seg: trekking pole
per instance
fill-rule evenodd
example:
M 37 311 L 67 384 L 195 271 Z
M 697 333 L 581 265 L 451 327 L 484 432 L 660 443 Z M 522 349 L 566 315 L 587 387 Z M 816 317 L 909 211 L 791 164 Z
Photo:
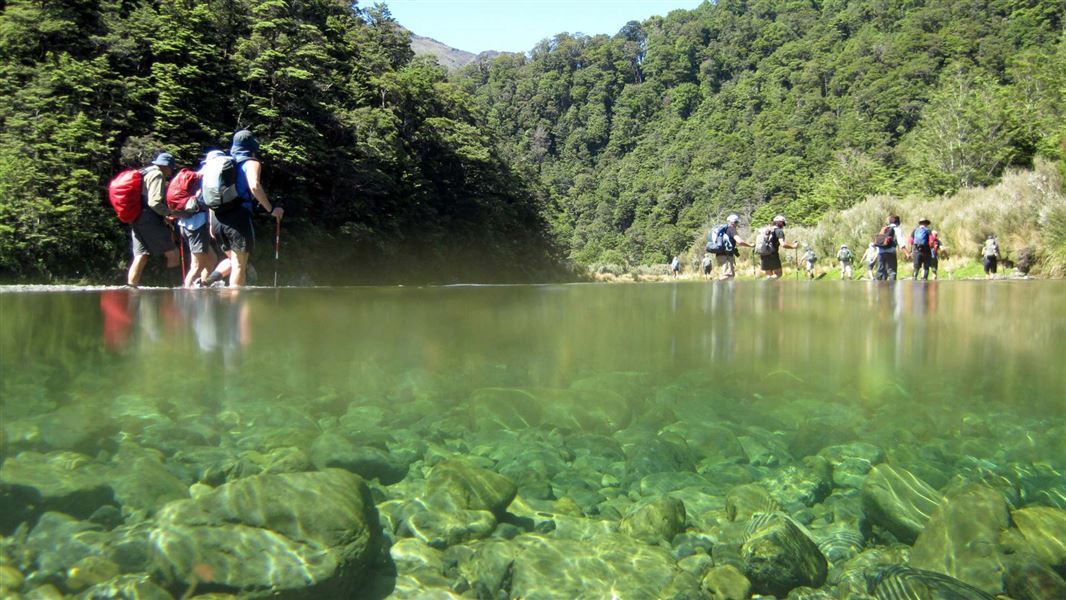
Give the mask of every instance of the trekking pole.
M 798 255 L 798 247 L 794 249 L 794 255 L 795 265 L 796 265 L 795 269 L 796 280 L 799 280 L 799 276 L 800 266 Z
M 169 223 L 169 225 L 172 241 L 176 243 L 179 249 L 180 265 L 180 287 L 184 287 L 186 268 L 184 246 L 184 241 L 177 227 L 174 223 Z
M 280 245 L 280 219 L 275 219 L 276 226 L 275 229 L 275 240 L 274 283 L 274 287 L 277 288 L 278 274 L 278 269 Z

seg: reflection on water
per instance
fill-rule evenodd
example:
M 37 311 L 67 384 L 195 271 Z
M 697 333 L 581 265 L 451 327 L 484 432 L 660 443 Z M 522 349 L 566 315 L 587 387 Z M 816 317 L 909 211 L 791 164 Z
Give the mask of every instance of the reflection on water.
M 3 418 L 0 484 L 30 496 L 0 495 L 0 534 L 35 527 L 45 510 L 64 512 L 120 537 L 144 534 L 167 568 L 149 575 L 178 596 L 204 571 L 224 590 L 320 583 L 326 590 L 347 589 L 335 573 L 361 573 L 336 556 L 365 556 L 370 549 L 336 551 L 332 529 L 288 531 L 285 519 L 322 524 L 312 496 L 344 513 L 361 513 L 364 499 L 344 495 L 346 481 L 313 476 L 336 466 L 369 478 L 393 559 L 390 574 L 369 576 L 379 596 L 463 587 L 434 552 L 468 544 L 459 562 L 486 550 L 474 542 L 493 535 L 514 575 L 470 582 L 481 567 L 458 567 L 479 595 L 536 597 L 555 584 L 554 597 L 651 587 L 687 590 L 679 559 L 706 553 L 708 562 L 737 565 L 763 593 L 784 594 L 782 584 L 745 562 L 743 546 L 769 532 L 803 531 L 829 564 L 830 578 L 809 585 L 841 592 L 855 569 L 909 585 L 961 589 L 923 573 L 937 571 L 989 591 L 994 585 L 967 574 L 985 563 L 956 549 L 990 543 L 1024 554 L 1039 530 L 1055 536 L 1057 517 L 1041 510 L 1066 508 L 1063 342 L 1065 297 L 1058 282 L 734 282 L 621 285 L 256 290 L 116 290 L 50 293 L 0 293 L 0 408 Z M 964 482 L 995 490 L 1012 511 L 1021 537 L 953 540 L 945 563 L 917 537 Z M 919 510 L 923 521 L 911 529 L 870 508 L 868 477 L 897 495 L 903 488 L 922 492 L 895 511 Z M 103 497 L 80 491 L 72 499 L 39 482 L 86 472 L 107 484 Z M 126 470 L 151 484 L 151 494 L 123 479 Z M 306 572 L 277 566 L 319 560 Z M 1022 570 L 1043 573 L 1051 558 Z M 634 551 L 633 539 L 659 541 Z M 124 574 L 151 571 L 122 563 Z M 477 491 L 450 492 L 472 480 Z M 433 478 L 443 464 L 452 474 Z M 117 507 L 106 520 L 102 505 Z

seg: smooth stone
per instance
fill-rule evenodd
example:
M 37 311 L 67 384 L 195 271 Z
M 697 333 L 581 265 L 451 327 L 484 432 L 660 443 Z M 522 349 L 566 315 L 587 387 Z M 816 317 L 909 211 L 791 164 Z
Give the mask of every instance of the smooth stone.
M 999 546 L 1000 533 L 1011 525 L 1008 504 L 1001 493 L 981 484 L 968 484 L 944 496 L 943 500 L 931 516 L 925 528 L 914 543 L 910 564 L 915 568 L 945 574 L 991 594 L 1001 594 L 1005 588 L 1004 578 L 1006 570 Z
M 61 512 L 85 519 L 101 506 L 114 503 L 114 492 L 107 482 L 111 474 L 110 468 L 95 462 L 87 456 L 73 452 L 59 451 L 46 454 L 27 451 L 6 459 L 0 469 L 0 513 L 26 514 L 28 510 L 36 510 Z M 27 503 L 33 504 L 34 509 L 27 509 Z
M 669 552 L 660 548 L 637 543 L 627 536 L 602 536 L 594 540 L 584 541 L 563 540 L 534 534 L 518 537 L 513 542 L 518 549 L 514 561 L 510 597 L 536 599 L 609 598 L 622 592 L 626 597 L 674 599 L 699 597 L 699 581 L 679 569 Z
M 744 572 L 750 581 L 755 592 L 783 596 L 794 588 L 802 586 L 819 587 L 826 581 L 828 566 L 827 562 L 815 543 L 788 518 L 776 515 L 766 525 L 756 531 L 741 548 L 741 557 L 744 563 Z
M 887 530 L 904 543 L 912 544 L 925 527 L 930 517 L 942 500 L 940 493 L 906 470 L 885 464 L 873 467 L 862 488 L 862 506 L 871 523 Z
M 828 591 L 802 586 L 790 591 L 784 600 L 837 600 L 838 597 Z
M 865 442 L 855 442 L 825 447 L 817 454 L 827 459 L 833 469 L 833 480 L 836 485 L 843 487 L 852 487 L 857 489 L 862 487 L 862 481 L 871 469 L 885 460 L 885 453 L 879 446 Z
M 671 540 L 685 528 L 686 522 L 686 512 L 683 502 L 673 497 L 664 496 L 640 504 L 622 519 L 619 528 L 620 532 L 633 538 L 649 544 L 654 544 Z
M 658 437 L 653 437 L 649 439 L 643 439 L 638 443 L 624 445 L 626 456 L 626 475 L 629 480 L 635 481 L 651 474 L 695 471 L 695 461 L 692 452 L 684 442 Z
M 781 506 L 763 486 L 756 484 L 746 484 L 734 487 L 726 494 L 725 507 L 726 516 L 730 521 L 739 522 L 747 522 L 755 513 L 769 513 L 781 511 Z
M 518 549 L 513 543 L 499 540 L 485 540 L 471 544 L 471 551 L 468 556 L 458 561 L 458 569 L 478 598 L 496 598 L 506 593 Z
M 120 566 L 114 562 L 98 556 L 88 556 L 76 562 L 68 570 L 64 584 L 67 589 L 76 591 L 108 581 L 120 574 Z
M 441 549 L 458 544 L 489 537 L 495 528 L 497 521 L 493 513 L 486 510 L 457 510 L 448 512 L 438 511 L 420 511 L 409 516 L 404 522 L 405 529 L 421 542 L 433 548 Z
M 689 554 L 677 561 L 677 566 L 682 570 L 690 574 L 697 579 L 702 579 L 704 576 L 714 565 L 713 559 L 707 554 L 703 553 Z
M 380 545 L 380 528 L 366 482 L 346 470 L 329 469 L 317 472 L 254 476 L 224 484 L 194 499 L 171 502 L 158 512 L 152 536 L 159 566 L 171 582 L 189 584 L 195 570 L 210 569 L 212 584 L 240 590 L 242 597 L 262 597 L 282 593 L 288 598 L 315 598 L 353 594 L 364 582 L 365 572 Z
M 501 516 L 517 495 L 517 486 L 509 479 L 492 471 L 476 466 L 468 460 L 452 459 L 436 465 L 428 475 L 425 485 L 425 496 L 427 504 L 435 508 L 446 510 L 486 510 Z
M 702 489 L 707 493 L 713 493 L 716 489 L 703 477 L 693 472 L 679 471 L 672 471 L 651 474 L 639 479 L 639 493 L 643 496 L 659 496 L 679 490 L 696 488 Z
M 18 591 L 22 586 L 25 578 L 19 570 L 9 565 L 0 565 L 0 593 L 6 593 Z
M 117 431 L 117 424 L 111 420 L 107 411 L 87 403 L 79 402 L 60 407 L 38 422 L 38 432 L 40 440 L 50 448 L 56 450 L 67 450 L 95 454 L 102 448 L 101 444 L 111 440 Z
M 445 569 L 444 564 L 444 555 L 441 550 L 431 547 L 413 537 L 396 540 L 389 549 L 390 554 L 399 574 L 408 574 L 423 571 L 427 571 L 439 575 L 443 575 Z
M 1066 580 L 1052 569 L 1031 555 L 1016 555 L 1009 558 L 1006 586 L 1006 593 L 1014 600 L 1059 600 L 1066 599 Z
M 311 445 L 310 456 L 311 463 L 318 469 L 337 468 L 348 470 L 368 480 L 376 479 L 386 486 L 401 481 L 407 474 L 408 466 L 385 451 L 375 447 L 359 446 L 345 436 L 331 432 L 326 432 L 317 437 Z
M 901 566 L 891 566 L 874 573 L 872 578 L 872 588 L 875 598 L 889 600 L 916 598 L 923 600 L 996 600 L 993 596 L 964 582 L 941 573 Z
M 152 458 L 144 457 L 135 458 L 127 462 L 122 460 L 121 451 L 116 458 L 116 463 L 122 465 L 113 471 L 114 475 L 110 482 L 116 500 L 127 513 L 137 511 L 150 515 L 167 502 L 188 498 L 188 486 L 168 471 L 162 463 Z
M 1014 548 L 1015 551 L 1029 551 L 1040 561 L 1062 573 L 1066 573 L 1066 510 L 1046 507 L 1029 507 L 1011 512 L 1011 519 L 1025 542 L 1025 548 Z
M 78 600 L 173 600 L 173 596 L 167 591 L 156 583 L 147 574 L 132 574 L 118 577 L 94 586 L 78 596 Z M 205 599 L 205 595 L 196 595 L 196 599 Z
M 63 513 L 47 512 L 42 515 L 27 537 L 25 547 L 36 557 L 37 571 L 39 576 L 60 578 L 65 577 L 67 570 L 86 557 L 104 555 L 110 536 L 98 525 L 76 519 Z
M 477 431 L 495 431 L 501 429 L 517 431 L 544 426 L 593 433 L 610 434 L 629 425 L 632 415 L 629 402 L 621 395 L 610 390 L 531 388 L 483 388 L 474 392 L 467 404 L 473 427 Z
M 772 497 L 789 512 L 794 512 L 804 507 L 809 507 L 821 502 L 831 493 L 832 487 L 830 480 L 820 477 L 818 473 L 810 469 L 793 466 L 786 466 L 776 470 L 768 477 L 762 480 L 762 484 L 769 489 Z
M 749 464 L 756 466 L 767 466 L 771 467 L 780 464 L 782 458 L 769 447 L 761 441 L 751 436 L 738 436 L 737 440 L 740 445 Z
M 64 596 L 53 584 L 45 584 L 34 588 L 25 595 L 26 600 L 63 600 Z
M 717 566 L 709 570 L 703 578 L 701 584 L 702 590 L 708 595 L 710 600 L 746 600 L 750 597 L 752 586 L 747 577 L 736 567 L 730 564 Z

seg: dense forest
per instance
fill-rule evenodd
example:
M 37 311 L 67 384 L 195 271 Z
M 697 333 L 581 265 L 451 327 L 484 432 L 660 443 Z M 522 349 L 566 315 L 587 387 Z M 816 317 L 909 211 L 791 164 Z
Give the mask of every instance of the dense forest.
M 734 211 L 763 223 L 780 211 L 794 223 L 812 224 L 829 211 L 845 210 L 873 193 L 930 198 L 965 187 L 995 183 L 1008 166 L 1029 167 L 1037 155 L 1061 160 L 1066 129 L 1066 47 L 1061 0 L 723 0 L 625 25 L 615 36 L 558 35 L 539 44 L 527 55 L 508 55 L 467 67 L 454 79 L 478 98 L 492 129 L 504 140 L 503 156 L 534 182 L 556 237 L 578 263 L 650 264 L 666 262 L 670 255 L 690 247 L 710 223 Z
M 236 129 L 249 126 L 263 143 L 266 187 L 286 207 L 285 263 L 313 273 L 315 280 L 387 280 L 401 278 L 487 277 L 485 256 L 517 266 L 511 277 L 533 276 L 528 272 L 555 261 L 535 196 L 500 157 L 470 95 L 446 81 L 445 71 L 429 59 L 414 57 L 407 33 L 391 17 L 386 7 L 364 8 L 339 0 L 67 0 L 52 2 L 13 0 L 0 3 L 0 156 L 0 273 L 6 280 L 120 280 L 116 274 L 128 256 L 129 241 L 106 201 L 106 182 L 122 167 L 144 164 L 161 148 L 174 153 L 182 165 L 195 165 L 207 147 L 224 147 Z
M 1062 0 L 723 0 L 628 24 L 614 36 L 558 34 L 523 54 L 507 54 L 472 64 L 449 76 L 428 57 L 414 57 L 408 35 L 383 5 L 365 7 L 343 0 L 11 0 L 0 3 L 0 226 L 0 279 L 116 281 L 129 251 L 125 232 L 106 203 L 106 183 L 113 174 L 165 148 L 193 166 L 207 147 L 226 147 L 233 130 L 249 126 L 263 143 L 267 190 L 287 209 L 284 272 L 289 281 L 520 279 L 547 276 L 546 266 L 563 263 L 653 264 L 693 244 L 707 225 L 734 210 L 761 223 L 779 211 L 808 226 L 873 194 L 930 199 L 966 186 L 994 184 L 1009 167 L 1029 167 L 1038 156 L 1061 162 L 1066 134 L 1066 48 Z

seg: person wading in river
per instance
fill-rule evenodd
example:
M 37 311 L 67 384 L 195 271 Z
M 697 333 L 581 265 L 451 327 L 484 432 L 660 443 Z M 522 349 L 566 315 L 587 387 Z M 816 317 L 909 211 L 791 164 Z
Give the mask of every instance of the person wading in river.
M 914 267 L 913 280 L 919 279 L 919 272 L 923 271 L 921 278 L 927 281 L 932 262 L 931 231 L 929 230 L 930 220 L 922 218 L 919 222 L 918 227 L 913 231 L 910 239 L 913 250 L 913 263 Z
M 165 200 L 166 192 L 166 180 L 173 176 L 176 166 L 175 158 L 170 153 L 162 152 L 148 166 L 141 170 L 142 178 L 142 209 L 138 217 L 131 224 L 132 251 L 133 257 L 127 275 L 127 285 L 133 288 L 137 287 L 150 255 L 161 254 L 165 257 L 167 268 L 171 269 L 179 267 L 178 250 L 171 235 L 170 229 L 165 219 L 170 214 Z
M 853 275 L 852 267 L 852 263 L 854 259 L 854 255 L 846 244 L 841 244 L 837 257 L 841 271 L 841 276 L 842 280 L 851 280 Z
M 715 254 L 715 259 L 720 269 L 719 280 L 729 280 L 735 278 L 735 261 L 739 254 L 739 247 L 752 247 L 752 245 L 741 239 L 737 239 L 738 229 L 740 218 L 737 214 L 732 214 L 727 217 L 726 222 L 727 227 L 723 235 L 728 237 L 730 250 L 726 253 L 721 253 Z
M 887 223 L 876 236 L 874 242 L 878 251 L 877 279 L 895 281 L 897 276 L 898 262 L 897 254 L 901 251 L 909 258 L 906 244 L 901 242 L 903 235 L 899 215 L 890 215 Z
M 799 242 L 789 243 L 785 240 L 784 228 L 787 224 L 784 215 L 777 215 L 773 220 L 772 225 L 760 231 L 756 238 L 754 246 L 756 252 L 760 257 L 761 268 L 766 275 L 768 279 L 779 279 L 782 275 L 782 264 L 780 254 L 780 248 L 795 249 L 799 248 Z

